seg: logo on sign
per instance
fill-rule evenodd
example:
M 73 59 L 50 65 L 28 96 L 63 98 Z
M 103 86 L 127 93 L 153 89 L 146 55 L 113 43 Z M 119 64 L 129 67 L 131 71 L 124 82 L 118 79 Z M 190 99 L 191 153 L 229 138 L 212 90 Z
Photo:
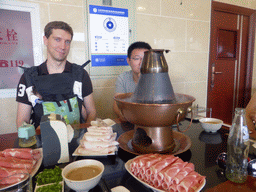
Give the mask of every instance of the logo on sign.
M 104 21 L 103 25 L 105 30 L 109 32 L 111 32 L 115 31 L 115 30 L 117 26 L 115 20 L 112 18 L 106 18 Z

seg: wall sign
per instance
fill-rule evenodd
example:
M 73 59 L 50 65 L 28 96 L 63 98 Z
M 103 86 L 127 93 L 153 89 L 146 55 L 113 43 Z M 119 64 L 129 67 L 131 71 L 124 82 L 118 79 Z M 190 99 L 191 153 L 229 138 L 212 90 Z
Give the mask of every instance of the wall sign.
M 39 12 L 38 5 L 26 3 L 21 4 L 20 2 L 11 1 L 1 1 L 0 6 L 0 98 L 11 97 L 16 97 L 16 88 L 23 71 L 19 66 L 30 67 L 30 66 L 39 65 L 42 61 L 42 50 L 41 46 L 40 27 L 38 23 L 39 19 Z
M 102 6 L 89 5 L 90 21 L 90 37 L 91 53 L 92 67 L 107 66 L 117 66 L 128 65 L 126 61 L 127 56 L 127 52 L 129 40 L 128 31 L 128 9 L 115 8 Z

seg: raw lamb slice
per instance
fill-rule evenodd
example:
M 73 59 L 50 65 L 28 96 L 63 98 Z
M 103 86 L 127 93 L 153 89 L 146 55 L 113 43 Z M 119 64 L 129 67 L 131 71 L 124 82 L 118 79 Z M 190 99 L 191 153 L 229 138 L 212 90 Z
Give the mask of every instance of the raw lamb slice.
M 87 128 L 88 133 L 93 134 L 95 134 L 100 135 L 98 134 L 102 135 L 109 134 L 113 134 L 113 130 L 112 127 L 110 127 L 106 129 L 107 128 L 103 128 L 92 126 Z
M 180 183 L 177 187 L 177 190 L 180 192 L 188 192 L 194 182 L 197 182 L 196 179 L 199 175 L 197 172 L 193 171 L 189 173 Z
M 30 160 L 20 159 L 13 157 L 0 157 L 0 165 L 1 167 L 12 168 L 24 168 L 30 170 L 28 171 L 32 170 L 33 167 L 36 162 L 35 160 Z
M 170 185 L 170 186 L 165 182 L 163 181 L 162 185 L 162 189 L 165 191 L 172 192 L 176 192 L 177 190 L 177 185 L 175 184 Z
M 131 164 L 131 170 L 134 175 L 137 175 L 150 159 L 155 158 L 161 156 L 158 154 L 144 154 L 146 155 L 142 155 L 135 158 Z
M 164 157 L 163 155 L 159 155 L 159 156 L 154 157 L 156 158 L 149 158 L 145 163 L 143 167 L 141 168 L 142 174 L 145 174 L 146 176 L 146 171 L 150 169 L 150 167 L 154 165 L 156 163 L 162 160 Z
M 113 131 L 111 130 L 112 131 L 108 130 L 110 131 L 106 130 L 93 130 L 86 132 L 89 133 L 92 135 L 109 135 L 113 134 Z
M 6 149 L 3 151 L 2 152 L 5 157 L 14 157 L 24 159 L 33 159 L 33 150 L 28 148 L 13 148 L 9 149 Z
M 96 141 L 90 142 L 92 141 L 81 140 L 81 144 L 80 142 L 81 146 L 82 146 L 87 149 L 91 149 L 104 148 L 111 146 L 117 145 L 120 144 L 116 141 L 111 142 L 101 141 Z
M 173 179 L 180 171 L 187 163 L 188 165 L 188 162 L 185 162 L 181 163 L 176 163 L 178 164 L 174 163 L 169 169 L 168 168 L 164 174 L 165 176 L 164 181 L 165 179 L 165 181 L 169 186 L 173 184 Z
M 105 134 L 107 135 L 93 135 L 88 132 L 86 132 L 83 137 L 84 140 L 89 141 L 105 141 L 109 142 L 111 141 L 115 141 L 116 137 L 116 136 L 118 134 L 114 133 L 110 135 Z
M 21 174 L 28 173 L 27 169 L 11 168 L 0 167 L 0 179 L 6 177 L 11 176 L 17 174 Z
M 26 174 L 18 174 L 5 178 L 0 178 L 0 184 L 3 185 L 14 184 L 19 182 L 25 179 L 27 176 Z
M 188 163 L 173 179 L 173 183 L 175 184 L 179 184 L 191 171 L 194 171 L 194 164 L 192 163 Z
M 166 156 L 160 161 L 153 165 L 146 173 L 148 175 L 154 175 L 156 174 L 166 167 L 174 162 L 179 158 L 172 155 L 168 155 Z
M 194 191 L 199 188 L 200 184 L 201 186 L 204 181 L 206 177 L 199 174 L 198 175 L 196 179 L 192 184 L 190 187 L 190 188 L 189 192 L 192 191 Z
M 94 155 L 106 154 L 110 154 L 116 151 L 117 151 L 117 147 L 115 146 L 112 146 L 104 148 L 98 149 L 100 148 L 96 149 L 86 149 L 82 147 L 81 146 L 78 150 L 78 153 L 85 155 L 91 155 L 96 154 Z
M 95 126 L 91 126 L 86 129 L 89 131 L 92 129 L 94 131 L 98 130 L 103 131 L 103 130 L 106 131 L 110 131 L 114 129 L 111 127 L 101 127 Z
M 164 178 L 166 174 L 166 173 L 169 169 L 173 170 L 174 169 L 178 169 L 177 166 L 180 166 L 181 167 L 184 162 L 184 161 L 179 158 L 180 159 L 177 159 L 174 163 L 169 165 L 163 169 L 159 172 L 158 173 L 156 176 L 156 179 L 160 181 L 162 181 Z

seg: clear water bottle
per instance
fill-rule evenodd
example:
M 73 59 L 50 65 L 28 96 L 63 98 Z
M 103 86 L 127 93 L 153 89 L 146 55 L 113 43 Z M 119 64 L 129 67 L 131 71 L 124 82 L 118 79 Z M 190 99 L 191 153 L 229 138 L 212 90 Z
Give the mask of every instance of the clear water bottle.
M 249 134 L 246 121 L 245 114 L 245 109 L 241 108 L 236 108 L 235 110 L 235 114 L 230 131 L 228 139 L 227 150 L 226 176 L 227 179 L 233 182 L 238 183 L 242 183 L 246 181 L 248 173 L 247 174 L 248 159 L 249 145 L 250 147 L 249 138 Z

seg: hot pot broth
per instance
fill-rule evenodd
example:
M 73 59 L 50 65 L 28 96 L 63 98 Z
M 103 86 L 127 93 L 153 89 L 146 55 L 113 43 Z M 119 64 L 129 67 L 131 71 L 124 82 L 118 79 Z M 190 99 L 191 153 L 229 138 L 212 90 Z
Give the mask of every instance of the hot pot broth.
M 214 124 L 219 124 L 221 122 L 211 121 L 207 121 L 203 123 Z
M 101 173 L 101 168 L 97 166 L 93 165 L 89 165 L 91 166 L 85 166 L 73 169 L 66 174 L 66 178 L 71 180 L 78 181 L 87 180 L 92 178 L 96 176 Z

